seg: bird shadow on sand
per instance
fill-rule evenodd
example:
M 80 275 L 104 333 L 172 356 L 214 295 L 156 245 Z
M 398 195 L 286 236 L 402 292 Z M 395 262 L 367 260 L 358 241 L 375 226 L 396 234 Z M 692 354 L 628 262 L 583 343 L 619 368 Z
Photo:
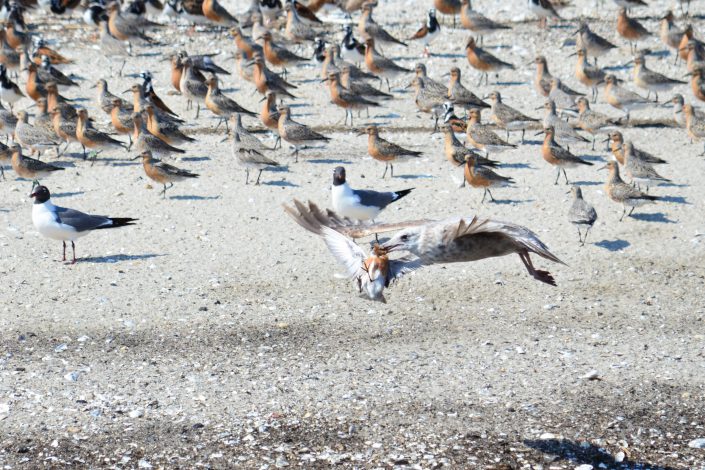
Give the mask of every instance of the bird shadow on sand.
M 528 163 L 507 163 L 501 162 L 500 165 L 502 168 L 523 169 L 535 169 L 537 168 Z
M 680 204 L 692 205 L 692 203 L 688 202 L 686 198 L 685 197 L 677 196 L 664 196 L 659 199 L 665 202 L 675 203 Z
M 310 104 L 304 103 L 290 103 L 287 105 L 291 108 L 306 108 L 311 106 Z M 303 116 L 306 114 L 297 114 L 297 116 Z
M 598 186 L 604 183 L 597 181 L 572 181 L 570 184 L 574 186 Z
M 268 181 L 262 182 L 259 184 L 268 186 L 285 187 L 289 187 L 296 188 L 300 187 L 300 186 L 294 183 L 284 180 L 281 180 L 277 181 Z
M 348 160 L 340 159 L 315 158 L 311 159 L 305 160 L 309 163 L 320 164 L 352 164 L 353 162 Z
M 89 257 L 83 258 L 78 259 L 78 262 L 99 263 L 115 263 L 127 261 L 141 260 L 148 259 L 165 256 L 165 254 L 161 254 L 149 253 L 150 254 L 131 255 L 121 254 L 106 256 Z
M 374 118 L 377 119 L 397 119 L 401 117 L 399 114 L 393 113 L 389 113 L 387 114 L 375 115 Z M 377 124 L 383 126 L 389 123 L 379 123 Z
M 162 53 L 160 52 L 142 52 L 135 55 L 138 57 L 157 57 L 162 55 Z
M 435 178 L 434 176 L 426 174 L 413 175 L 409 174 L 406 174 L 402 175 L 397 175 L 393 176 L 393 178 L 402 179 L 407 179 L 411 180 L 416 179 L 430 179 Z
M 523 143 L 520 142 L 521 145 L 543 145 L 543 140 L 539 140 L 525 139 Z
M 207 161 L 211 160 L 211 158 L 207 156 L 204 156 L 200 157 L 183 157 L 179 160 L 183 161 L 194 162 L 203 161 Z
M 76 191 L 74 192 L 53 193 L 51 195 L 52 198 L 58 198 L 71 197 L 85 194 L 85 192 L 83 191 Z
M 594 245 L 608 250 L 614 252 L 623 250 L 631 245 L 628 241 L 620 239 L 613 240 L 604 240 L 594 243 Z
M 631 461 L 622 463 L 618 461 L 609 453 L 597 446 L 587 443 L 580 443 L 566 439 L 543 439 L 539 440 L 523 440 L 524 445 L 532 449 L 537 450 L 551 456 L 558 456 L 558 463 L 562 460 L 572 463 L 571 467 L 578 467 L 584 465 L 590 465 L 594 468 L 607 468 L 614 469 L 618 468 L 633 469 L 659 468 L 661 470 L 675 470 L 675 467 L 665 466 L 660 464 L 656 465 L 646 462 L 635 462 Z
M 641 221 L 650 222 L 662 223 L 673 224 L 677 223 L 677 222 L 668 218 L 667 215 L 661 212 L 657 212 L 655 213 L 637 213 L 630 216 L 634 219 Z
M 598 155 L 582 154 L 584 155 L 580 155 L 580 158 L 590 162 L 599 162 L 601 163 L 605 161 L 605 160 L 602 156 Z
M 450 59 L 463 58 L 466 56 L 462 54 L 444 53 L 434 53 L 430 56 L 434 57 Z
M 535 202 L 535 199 L 498 199 L 496 198 L 492 201 L 486 202 L 487 204 L 510 205 L 523 204 L 528 203 Z
M 204 200 L 215 200 L 220 199 L 220 196 L 209 196 L 189 195 L 176 195 L 172 196 L 169 196 L 168 199 L 173 200 L 199 200 L 197 201 Z
M 142 166 L 142 163 L 137 161 L 132 161 L 113 159 L 112 162 L 112 166 L 116 167 L 133 166 Z
M 494 85 L 501 86 L 516 86 L 527 85 L 528 83 L 529 82 L 511 81 L 507 81 L 503 82 L 497 81 Z

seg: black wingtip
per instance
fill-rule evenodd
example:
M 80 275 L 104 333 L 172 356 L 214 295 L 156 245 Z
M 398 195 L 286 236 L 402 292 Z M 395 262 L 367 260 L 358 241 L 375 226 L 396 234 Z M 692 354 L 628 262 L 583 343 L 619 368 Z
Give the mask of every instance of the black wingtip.
M 402 190 L 398 191 L 395 191 L 396 197 L 395 201 L 400 199 L 404 197 L 410 193 L 414 188 L 410 188 Z

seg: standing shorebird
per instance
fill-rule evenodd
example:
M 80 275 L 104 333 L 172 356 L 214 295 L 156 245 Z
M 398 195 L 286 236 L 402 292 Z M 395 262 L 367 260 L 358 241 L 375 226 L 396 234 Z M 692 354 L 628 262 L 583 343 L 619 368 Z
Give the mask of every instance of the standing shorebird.
M 620 86 L 617 77 L 609 73 L 605 79 L 606 85 L 604 89 L 606 101 L 615 108 L 625 112 L 627 124 L 629 120 L 631 111 L 642 109 L 653 105 L 652 102 L 635 93 Z
M 39 185 L 30 195 L 34 200 L 32 211 L 32 218 L 33 224 L 39 233 L 48 238 L 62 241 L 63 247 L 63 256 L 62 261 L 66 262 L 66 241 L 71 241 L 73 258 L 72 264 L 76 262 L 75 241 L 79 238 L 88 234 L 94 230 L 122 227 L 132 225 L 138 219 L 130 218 L 120 218 L 86 214 L 73 209 L 56 206 L 51 202 L 50 193 L 47 187 Z
M 608 116 L 590 109 L 589 101 L 585 97 L 581 97 L 577 101 L 579 113 L 576 123 L 579 128 L 589 133 L 593 136 L 592 143 L 592 150 L 595 150 L 595 143 L 596 135 L 608 133 L 620 124 L 619 120 Z
M 589 26 L 586 22 L 582 22 L 575 34 L 577 35 L 577 50 L 585 49 L 587 56 L 594 58 L 594 65 L 597 66 L 597 59 L 614 49 L 618 47 L 591 30 Z
M 674 22 L 674 14 L 669 10 L 660 20 L 659 35 L 662 42 L 665 45 L 669 48 L 674 49 L 674 64 L 676 64 L 679 58 L 678 51 L 682 39 L 684 34 L 683 30 L 677 27 Z
M 574 197 L 573 202 L 568 213 L 568 218 L 570 222 L 576 226 L 579 236 L 579 242 L 581 246 L 584 246 L 589 232 L 597 219 L 597 214 L 593 206 L 583 199 L 581 187 L 577 185 L 572 185 L 571 190 Z M 581 231 L 581 227 L 585 229 L 584 237 Z
M 19 177 L 31 180 L 33 181 L 32 189 L 39 184 L 39 180 L 48 176 L 57 171 L 63 171 L 64 168 L 49 164 L 23 155 L 22 150 L 19 144 L 16 143 L 9 146 L 12 153 L 11 162 L 13 170 Z
M 273 149 L 277 149 L 277 144 L 281 144 L 281 138 L 278 134 L 278 125 L 280 114 L 277 109 L 276 100 L 276 93 L 271 91 L 266 92 L 259 116 L 262 124 L 276 135 L 276 140 Z
M 216 0 L 204 0 L 202 6 L 202 11 L 204 16 L 211 21 L 221 26 L 236 25 L 238 24 L 238 20 L 231 14 Z
M 301 57 L 273 41 L 272 32 L 266 31 L 262 37 L 263 43 L 263 49 L 264 57 L 268 62 L 274 66 L 282 67 L 284 77 L 287 77 L 287 72 L 286 67 L 300 63 L 304 61 L 308 61 L 308 58 Z
M 87 158 L 86 148 L 95 149 L 99 151 L 94 153 L 93 161 L 94 163 L 98 152 L 108 148 L 127 148 L 124 143 L 112 138 L 107 134 L 96 130 L 87 126 L 88 120 L 88 112 L 84 109 L 79 109 L 76 128 L 76 134 L 77 140 L 81 143 L 83 150 L 83 158 Z
M 32 154 L 36 152 L 38 157 L 41 158 L 41 152 L 49 148 L 54 148 L 58 151 L 59 142 L 54 131 L 45 127 L 39 126 L 33 126 L 28 123 L 28 116 L 26 111 L 21 111 L 17 114 L 18 120 L 15 129 L 15 140 L 21 145 L 31 150 Z
M 511 64 L 503 61 L 481 48 L 477 46 L 474 38 L 470 37 L 467 42 L 465 47 L 467 60 L 472 67 L 481 72 L 480 79 L 478 83 L 479 87 L 482 83 L 482 79 L 485 79 L 486 84 L 489 84 L 488 72 L 495 72 L 498 77 L 498 72 L 504 69 L 514 70 L 516 68 Z
M 701 101 L 705 101 L 705 68 L 698 67 L 694 69 L 688 74 L 691 78 L 690 79 L 690 83 L 693 94 L 697 99 Z
M 422 112 L 431 114 L 434 119 L 434 132 L 438 131 L 438 121 L 443 112 L 443 107 L 445 103 L 445 97 L 438 95 L 425 88 L 425 81 L 419 77 L 415 77 L 410 86 L 413 86 L 415 90 L 414 101 L 418 110 Z
M 550 99 L 545 101 L 544 106 L 545 113 L 543 121 L 543 128 L 553 128 L 555 137 L 561 142 L 567 144 L 581 142 L 588 142 L 590 141 L 578 133 L 570 124 L 559 117 L 556 112 L 556 104 Z
M 651 35 L 649 31 L 634 18 L 630 18 L 627 14 L 626 8 L 621 8 L 618 15 L 616 27 L 618 34 L 629 41 L 631 51 L 634 53 L 635 49 L 634 43 Z
M 267 68 L 265 64 L 264 59 L 260 56 L 255 56 L 254 61 L 253 76 L 256 88 L 261 94 L 265 94 L 268 91 L 273 91 L 281 96 L 285 96 L 293 99 L 295 96 L 288 91 L 288 89 L 296 89 L 296 86 L 288 82 Z
M 419 62 L 415 66 L 414 71 L 416 76 L 422 78 L 424 82 L 425 88 L 431 91 L 435 94 L 441 96 L 447 96 L 448 92 L 448 87 L 442 84 L 428 76 L 425 64 Z
M 539 23 L 540 27 L 545 28 L 547 27 L 547 22 L 548 18 L 561 19 L 560 15 L 557 13 L 556 9 L 551 0 L 528 0 L 528 4 L 529 10 L 539 18 Z
M 699 118 L 696 114 L 692 105 L 686 104 L 683 108 L 686 118 L 686 126 L 687 132 L 692 141 L 696 141 L 705 140 L 705 119 Z M 705 148 L 702 154 L 698 154 L 701 156 L 705 156 Z
M 556 179 L 554 185 L 558 184 L 559 177 L 562 171 L 566 184 L 569 184 L 565 168 L 574 168 L 580 165 L 587 165 L 592 167 L 593 163 L 584 160 L 572 154 L 569 150 L 565 149 L 557 144 L 554 138 L 555 131 L 553 127 L 544 129 L 545 137 L 542 149 L 542 155 L 545 161 L 558 169 Z
M 466 138 L 468 143 L 474 147 L 483 151 L 487 157 L 491 153 L 498 153 L 517 146 L 501 139 L 497 134 L 486 126 L 482 124 L 481 117 L 481 111 L 478 109 L 471 109 L 469 112 L 469 119 L 467 123 Z
M 429 45 L 441 34 L 441 28 L 436 18 L 436 13 L 435 9 L 430 9 L 427 15 L 427 19 L 424 25 L 408 40 L 423 40 L 424 46 L 423 55 L 426 57 L 430 57 Z
M 465 165 L 467 157 L 473 157 L 478 165 L 493 167 L 498 167 L 498 162 L 491 160 L 480 155 L 474 151 L 464 146 L 457 138 L 451 124 L 444 124 L 443 128 L 444 138 L 444 152 L 447 159 L 454 167 Z
M 605 81 L 606 73 L 601 69 L 596 66 L 592 66 L 588 64 L 586 49 L 580 49 L 575 53 L 578 58 L 576 63 L 575 74 L 576 78 L 584 85 L 591 88 L 593 103 L 596 103 L 598 92 L 597 87 Z
M 172 187 L 174 183 L 189 178 L 197 178 L 199 175 L 176 167 L 163 162 L 152 157 L 152 152 L 148 150 L 142 152 L 133 159 L 141 158 L 144 170 L 148 178 L 159 184 L 163 184 L 163 188 L 160 192 L 164 200 L 166 197 L 166 191 Z
M 464 172 L 464 179 L 463 186 L 466 181 L 472 188 L 481 188 L 484 190 L 481 205 L 489 193 L 490 201 L 495 202 L 490 190 L 490 188 L 501 187 L 507 187 L 513 185 L 514 181 L 512 178 L 502 176 L 496 173 L 492 170 L 484 166 L 480 166 L 472 155 L 467 155 Z
M 655 93 L 655 99 L 658 103 L 658 92 L 669 92 L 676 86 L 686 84 L 686 82 L 670 78 L 660 73 L 648 69 L 645 63 L 645 57 L 640 54 L 634 60 L 634 66 L 633 77 L 634 83 L 639 87 L 648 91 L 647 100 L 650 96 L 651 91 Z
M 622 204 L 623 208 L 622 214 L 619 220 L 622 221 L 625 215 L 631 216 L 635 208 L 647 204 L 653 203 L 661 198 L 655 196 L 649 195 L 626 183 L 621 179 L 617 162 L 611 159 L 602 169 L 609 169 L 609 175 L 605 187 L 607 195 L 615 202 Z M 627 215 L 627 207 L 631 208 Z
M 175 123 L 166 120 L 162 120 L 156 112 L 155 107 L 148 103 L 144 108 L 147 120 L 147 128 L 150 133 L 168 144 L 173 146 L 195 142 L 195 139 L 190 137 L 183 133 Z
M 335 73 L 329 73 L 327 80 L 329 85 L 329 89 L 332 103 L 344 109 L 345 113 L 344 124 L 347 124 L 348 115 L 350 116 L 351 126 L 353 125 L 353 110 L 358 110 L 367 109 L 370 107 L 379 107 L 378 103 L 369 100 L 348 90 L 341 85 L 339 74 Z
M 450 69 L 450 78 L 447 93 L 447 99 L 455 105 L 467 110 L 474 108 L 489 108 L 490 106 L 463 85 L 461 81 L 461 71 L 457 66 Z
M 374 39 L 370 38 L 366 40 L 365 63 L 368 69 L 371 73 L 380 77 L 380 83 L 383 77 L 388 85 L 388 90 L 391 91 L 390 80 L 401 74 L 405 74 L 413 71 L 398 65 L 391 60 L 383 56 L 376 51 Z
M 373 8 L 377 4 L 373 2 L 366 2 L 362 8 L 362 14 L 358 23 L 358 34 L 367 42 L 367 40 L 371 39 L 376 43 L 383 45 L 401 45 L 406 47 L 408 45 L 394 37 L 378 24 L 374 20 L 372 17 Z
M 631 142 L 624 142 L 623 147 L 625 164 L 624 167 L 626 175 L 632 180 L 632 184 L 636 185 L 637 189 L 641 189 L 641 185 L 644 185 L 648 194 L 649 187 L 664 182 L 672 181 L 663 177 L 654 169 L 652 165 L 639 158 L 633 154 L 633 147 Z
M 482 44 L 485 35 L 489 35 L 498 31 L 511 29 L 511 27 L 503 25 L 488 18 L 481 13 L 472 9 L 471 0 L 461 0 L 460 18 L 462 26 L 479 36 L 480 44 Z
M 559 78 L 553 77 L 551 80 L 550 89 L 548 99 L 554 103 L 558 111 L 562 114 L 569 114 L 573 115 L 577 114 L 576 98 L 586 95 L 573 90 L 563 83 Z
M 533 128 L 538 124 L 539 120 L 528 116 L 513 108 L 503 103 L 501 95 L 499 91 L 493 91 L 488 95 L 491 105 L 491 114 L 490 118 L 501 128 L 506 130 L 507 134 L 507 140 L 509 140 L 509 131 L 522 131 L 521 142 L 524 143 L 525 130 Z
M 292 145 L 294 149 L 292 153 L 295 157 L 295 162 L 298 162 L 298 155 L 301 148 L 311 143 L 320 142 L 327 143 L 331 139 L 311 129 L 311 128 L 303 124 L 297 122 L 291 119 L 291 112 L 289 106 L 278 106 L 278 110 L 280 114 L 278 125 L 279 136 L 285 141 Z
M 624 147 L 623 145 L 626 141 L 621 132 L 615 130 L 615 131 L 610 132 L 608 140 L 611 142 L 610 149 L 615 158 L 621 165 L 625 165 Z M 664 164 L 668 162 L 649 153 L 639 149 L 632 144 L 631 149 L 633 156 L 650 164 Z
M 534 88 L 540 96 L 548 97 L 550 90 L 550 82 L 553 77 L 549 70 L 545 56 L 537 56 L 534 60 L 536 67 L 536 73 L 534 76 Z
M 385 100 L 394 98 L 391 94 L 385 93 L 370 85 L 362 79 L 354 79 L 351 72 L 352 68 L 349 64 L 344 64 L 340 70 L 340 84 L 354 94 L 359 95 L 369 100 Z
M 136 150 L 141 153 L 148 151 L 158 157 L 167 157 L 174 153 L 184 154 L 185 150 L 171 146 L 158 137 L 150 133 L 146 126 L 141 113 L 133 113 L 132 117 L 133 125 L 133 135 L 132 139 Z
M 245 109 L 236 102 L 222 93 L 218 85 L 217 77 L 213 76 L 206 80 L 208 88 L 207 94 L 205 100 L 206 107 L 220 118 L 216 127 L 217 130 L 221 123 L 225 122 L 226 130 L 228 130 L 228 119 L 235 114 L 245 114 L 254 117 L 258 115 Z
M 187 57 L 183 62 L 183 68 L 180 80 L 180 90 L 183 96 L 187 98 L 187 109 L 191 109 L 194 101 L 196 101 L 197 109 L 194 119 L 198 119 L 200 112 L 200 104 L 205 103 L 205 99 L 208 92 L 208 85 L 206 85 L 203 75 L 195 69 Z
M 377 126 L 369 126 L 357 135 L 368 134 L 368 153 L 374 159 L 385 163 L 385 169 L 382 177 L 384 179 L 389 168 L 391 177 L 393 177 L 393 162 L 402 161 L 407 161 L 421 156 L 422 152 L 410 150 L 404 148 L 398 145 L 379 137 L 379 132 Z
M 249 173 L 251 169 L 258 170 L 258 174 L 255 185 L 259 185 L 261 175 L 264 169 L 271 167 L 277 167 L 281 165 L 274 160 L 266 156 L 263 152 L 272 150 L 264 145 L 260 140 L 242 125 L 242 121 L 241 114 L 235 113 L 230 118 L 232 122 L 233 141 L 232 150 L 234 156 L 238 163 L 246 169 L 246 186 L 249 182 Z

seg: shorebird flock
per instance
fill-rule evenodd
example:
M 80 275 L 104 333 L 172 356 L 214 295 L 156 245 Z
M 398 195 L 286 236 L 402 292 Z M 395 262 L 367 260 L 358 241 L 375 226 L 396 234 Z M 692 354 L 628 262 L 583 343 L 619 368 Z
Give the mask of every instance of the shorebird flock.
M 651 125 L 681 127 L 692 141 L 705 142 L 705 116 L 691 104 L 705 100 L 705 45 L 698 39 L 697 22 L 689 14 L 690 2 L 679 2 L 676 11 L 661 11 L 641 0 L 617 0 L 613 3 L 572 0 L 574 5 L 591 4 L 614 17 L 612 34 L 606 37 L 596 33 L 589 17 L 563 17 L 570 0 L 525 0 L 525 13 L 539 35 L 554 27 L 565 33 L 565 43 L 513 63 L 497 48 L 485 45 L 498 33 L 511 35 L 516 24 L 494 20 L 499 1 L 430 0 L 415 26 L 375 15 L 379 0 L 254 0 L 241 11 L 229 11 L 216 0 L 131 0 L 126 3 L 102 0 L 9 0 L 1 8 L 5 28 L 0 31 L 0 130 L 7 140 L 0 148 L 0 164 L 9 161 L 16 177 L 26 180 L 34 202 L 32 221 L 41 235 L 62 241 L 66 260 L 66 242 L 71 242 L 75 262 L 75 239 L 97 229 L 135 225 L 147 213 L 119 218 L 96 216 L 53 205 L 50 194 L 51 178 L 76 171 L 61 164 L 71 147 L 85 161 L 86 173 L 104 155 L 142 162 L 144 175 L 161 187 L 160 194 L 168 204 L 167 191 L 178 182 L 200 176 L 175 160 L 199 143 L 193 125 L 203 125 L 206 112 L 218 119 L 211 129 L 229 143 L 234 163 L 245 169 L 244 183 L 259 186 L 263 170 L 286 165 L 306 165 L 306 157 L 334 150 L 352 156 L 364 156 L 364 147 L 341 148 L 329 128 L 320 127 L 316 117 L 341 112 L 338 128 L 367 138 L 367 155 L 385 165 L 380 178 L 393 177 L 396 164 L 444 154 L 452 171 L 463 171 L 463 185 L 483 191 L 477 204 L 492 204 L 497 189 L 517 186 L 510 167 L 505 168 L 501 153 L 521 148 L 528 163 L 540 157 L 555 170 L 554 185 L 569 184 L 573 168 L 588 168 L 605 182 L 605 195 L 622 208 L 620 222 L 638 207 L 663 200 L 663 186 L 670 183 L 667 161 L 640 148 L 628 138 L 634 126 L 650 124 L 637 118 L 641 109 L 662 110 L 664 117 Z M 532 278 L 555 286 L 554 276 L 533 266 L 530 253 L 556 263 L 561 262 L 531 230 L 513 223 L 453 213 L 442 219 L 384 223 L 384 208 L 413 202 L 413 187 L 384 192 L 362 187 L 353 170 L 330 164 L 332 210 L 313 201 L 285 203 L 283 211 L 307 230 L 319 236 L 345 269 L 359 292 L 374 300 L 385 300 L 383 291 L 403 275 L 432 264 L 473 261 L 516 253 Z M 48 28 L 47 18 L 87 30 L 107 62 L 100 79 L 90 84 L 81 78 L 76 58 L 79 46 L 59 48 L 62 32 Z M 393 123 L 381 126 L 379 117 L 396 110 L 399 101 L 407 101 L 430 120 L 412 149 L 395 139 Z M 583 246 L 598 215 L 577 184 L 563 189 L 574 196 L 565 213 L 578 230 L 578 242 Z M 208 35 L 224 52 L 220 58 L 211 49 L 189 52 L 169 46 L 169 30 L 190 35 Z M 125 93 L 111 93 L 111 85 L 137 62 L 140 53 L 153 55 L 148 68 L 126 75 L 135 81 Z M 299 118 L 296 104 L 318 94 L 330 95 L 327 106 Z M 519 87 L 534 98 L 535 107 L 502 98 L 506 87 Z M 557 77 L 548 70 L 558 61 L 575 61 L 573 76 Z M 677 78 L 658 71 L 670 57 L 684 72 Z M 462 47 L 453 49 L 443 37 L 457 31 L 467 36 Z M 239 103 L 254 93 L 262 96 L 258 110 Z M 534 69 L 532 83 L 516 82 L 517 72 Z M 428 58 L 458 57 L 445 70 Z M 369 253 L 355 242 L 364 237 L 376 238 Z M 622 66 L 600 68 L 607 58 L 620 59 Z M 156 83 L 155 73 L 168 70 L 169 82 Z M 644 19 L 658 18 L 659 30 L 646 28 Z M 186 103 L 186 114 L 173 112 L 176 100 Z M 416 66 L 408 66 L 410 51 L 418 51 Z M 237 94 L 221 84 L 237 82 Z M 441 139 L 427 137 L 429 132 L 443 134 Z M 542 144 L 526 139 L 541 135 Z M 613 112 L 592 110 L 596 105 Z

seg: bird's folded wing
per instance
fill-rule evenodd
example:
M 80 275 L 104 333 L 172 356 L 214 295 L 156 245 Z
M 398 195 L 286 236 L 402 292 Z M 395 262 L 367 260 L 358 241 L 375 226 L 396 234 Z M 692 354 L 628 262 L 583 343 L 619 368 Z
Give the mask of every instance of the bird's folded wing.
M 57 222 L 73 227 L 78 232 L 82 232 L 88 230 L 92 230 L 104 225 L 112 224 L 112 222 L 109 218 L 102 216 L 85 214 L 85 213 L 72 209 L 60 207 L 56 207 Z
M 283 203 L 284 211 L 300 225 L 307 230 L 313 233 L 321 235 L 321 227 L 329 227 L 351 238 L 362 238 L 380 233 L 390 232 L 423 225 L 431 221 L 426 219 L 394 223 L 360 223 L 339 215 L 330 209 L 322 210 L 314 203 L 310 201 L 304 203 L 294 198 L 292 207 Z

